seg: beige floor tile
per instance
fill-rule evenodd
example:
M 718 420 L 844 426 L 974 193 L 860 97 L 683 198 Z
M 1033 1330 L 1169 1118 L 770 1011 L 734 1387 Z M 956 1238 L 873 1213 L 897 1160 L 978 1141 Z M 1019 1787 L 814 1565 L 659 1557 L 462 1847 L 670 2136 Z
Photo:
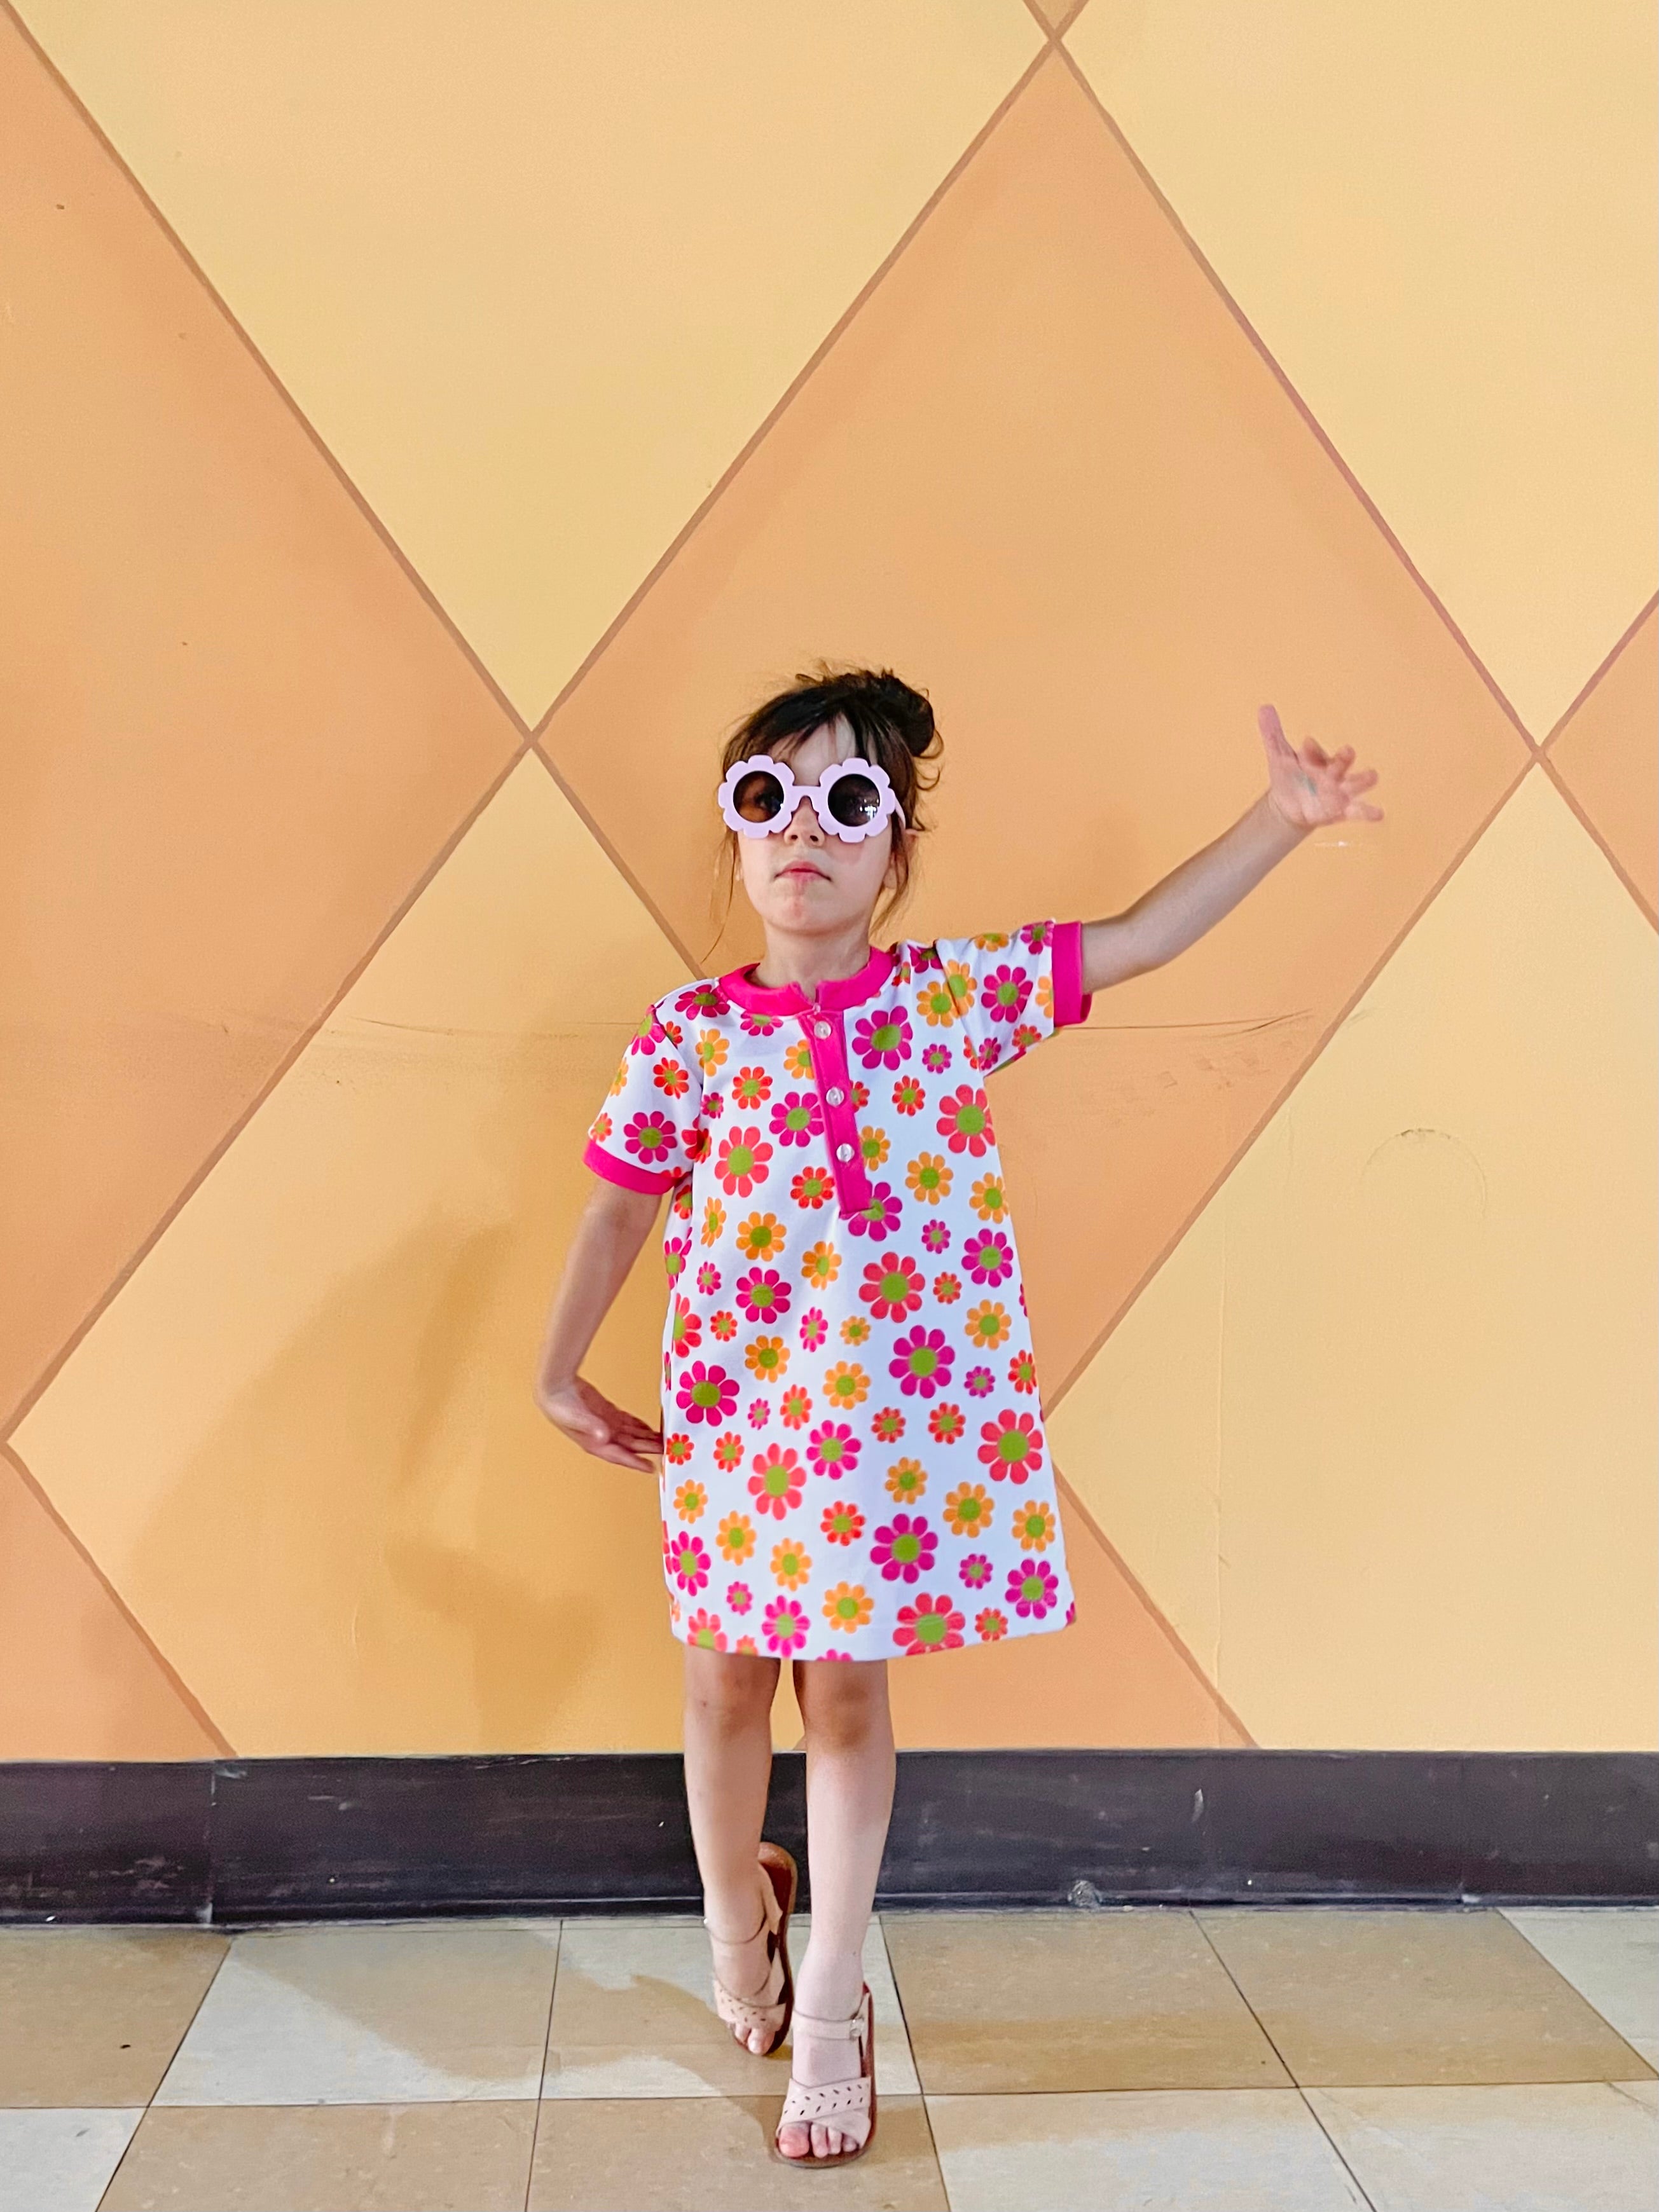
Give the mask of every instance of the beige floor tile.
M 1659 2201 L 1659 2112 L 1642 2092 L 1654 2086 L 1571 2082 L 1508 2086 L 1311 2089 L 1308 2099 L 1379 2212 L 1652 2212 Z
M 652 1925 L 629 1919 L 584 1917 L 563 1923 L 543 2094 L 549 2100 L 782 2095 L 787 2075 L 787 2054 L 755 2057 L 742 2048 L 714 2011 L 709 1993 L 709 1954 L 706 1933 L 696 1921 Z
M 525 2202 L 537 2109 L 531 2102 L 491 2102 L 150 2109 L 100 2206 L 100 2212 L 519 2212 Z
M 1641 2077 L 1650 2071 L 1645 2063 L 1496 1910 L 1322 1907 L 1201 1909 L 1195 1915 L 1297 2081 L 1334 2087 L 1601 2081 Z
M 1659 1906 L 1593 1906 L 1503 1908 L 1503 1914 L 1650 2065 L 1659 2068 Z
M 927 2098 L 933 2136 L 953 2212 L 1348 2212 L 1365 2201 L 1298 2093 L 1291 2090 L 1172 2090 Z
M 535 2098 L 543 2060 L 557 1949 L 557 1936 L 544 1930 L 480 1928 L 463 1922 L 444 1929 L 388 1926 L 283 1929 L 240 1934 L 156 2094 L 158 2105 L 388 2104 Z
M 1185 1910 L 1145 1907 L 1100 1912 L 883 1914 L 883 1923 L 916 2065 L 927 2095 L 1142 2088 L 1286 2087 L 1289 2079 L 1212 1949 Z
M 784 2087 L 781 2078 L 775 2094 L 757 2097 L 561 2101 L 543 2106 L 528 2212 L 945 2212 L 947 2202 L 919 2097 L 878 2098 L 877 2139 L 863 2157 L 839 2172 L 795 2174 L 770 2159 L 769 2148 Z
M 94 2212 L 143 2113 L 137 2107 L 98 2110 L 0 2109 L 0 2212 Z
M 143 2106 L 154 2093 L 229 1948 L 224 1936 L 195 1929 L 56 1927 L 0 1929 L 0 2106 L 103 2108 Z

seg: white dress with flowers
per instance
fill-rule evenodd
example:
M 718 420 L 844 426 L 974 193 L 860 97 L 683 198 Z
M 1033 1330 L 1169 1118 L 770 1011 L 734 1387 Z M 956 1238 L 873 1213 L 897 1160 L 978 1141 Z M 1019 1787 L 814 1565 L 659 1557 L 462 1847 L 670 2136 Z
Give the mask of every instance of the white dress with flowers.
M 670 1194 L 663 1248 L 671 1287 L 662 1348 L 664 1564 L 675 1635 L 714 1649 L 814 1660 L 922 1655 L 1064 1627 L 1074 1616 L 1018 1255 L 985 1087 L 986 1077 L 1090 1011 L 1081 990 L 1080 923 L 1035 922 L 1012 933 L 874 947 L 859 975 L 818 987 L 762 988 L 740 969 L 669 992 L 647 1012 L 590 1131 L 584 1159 L 599 1175 L 631 1188 Z

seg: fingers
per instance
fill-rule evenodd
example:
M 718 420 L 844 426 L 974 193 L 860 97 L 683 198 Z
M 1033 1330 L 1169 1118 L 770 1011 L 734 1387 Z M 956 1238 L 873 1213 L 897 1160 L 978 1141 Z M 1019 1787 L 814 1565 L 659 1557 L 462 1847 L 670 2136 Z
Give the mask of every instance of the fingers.
M 1259 707 L 1257 715 L 1258 729 L 1264 741 L 1272 748 L 1290 749 L 1276 708 L 1269 702 Z

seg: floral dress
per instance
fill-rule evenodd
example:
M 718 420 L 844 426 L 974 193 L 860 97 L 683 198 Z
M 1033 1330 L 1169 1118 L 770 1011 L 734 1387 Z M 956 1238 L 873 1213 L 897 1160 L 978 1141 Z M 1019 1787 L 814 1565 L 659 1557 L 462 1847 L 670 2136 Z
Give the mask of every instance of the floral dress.
M 1018 1253 L 985 1087 L 986 1077 L 1090 1011 L 1081 988 L 1080 922 L 1033 921 L 1014 932 L 874 947 L 859 974 L 818 986 L 761 987 L 742 969 L 670 992 L 647 1009 L 587 1135 L 586 1164 L 624 1188 L 670 1194 L 662 1244 L 671 1288 L 662 1346 L 662 1553 L 673 1632 L 688 1644 L 812 1660 L 917 1656 L 1063 1628 L 1074 1616 Z

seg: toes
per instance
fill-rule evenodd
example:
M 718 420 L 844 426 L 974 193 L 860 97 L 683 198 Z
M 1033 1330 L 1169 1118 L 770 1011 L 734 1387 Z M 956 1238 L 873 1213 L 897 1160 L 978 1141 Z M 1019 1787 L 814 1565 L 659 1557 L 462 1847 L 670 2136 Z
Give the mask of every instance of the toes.
M 779 2148 L 787 2157 L 799 2158 L 807 2155 L 811 2148 L 810 2131 L 803 2123 L 789 2123 L 780 2130 L 777 2140 Z

